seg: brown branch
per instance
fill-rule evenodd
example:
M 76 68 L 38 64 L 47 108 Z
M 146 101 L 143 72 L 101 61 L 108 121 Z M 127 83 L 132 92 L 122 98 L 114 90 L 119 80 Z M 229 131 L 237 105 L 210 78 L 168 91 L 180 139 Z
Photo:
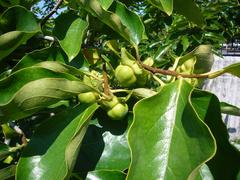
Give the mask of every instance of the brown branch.
M 208 75 L 206 74 L 186 74 L 178 73 L 175 71 L 169 70 L 165 70 L 157 68 L 152 67 L 142 63 L 141 61 L 138 61 L 141 66 L 145 69 L 155 74 L 156 73 L 164 74 L 165 75 L 169 75 L 177 77 L 190 78 L 208 78 Z
M 104 63 L 102 67 L 103 71 L 103 80 L 104 90 L 104 94 L 109 95 L 110 95 L 109 85 L 108 80 L 106 69 L 106 63 Z
M 41 26 L 43 26 L 47 21 L 57 10 L 61 5 L 63 2 L 63 0 L 58 0 L 56 4 L 53 9 L 49 12 L 49 14 L 44 17 L 41 22 Z

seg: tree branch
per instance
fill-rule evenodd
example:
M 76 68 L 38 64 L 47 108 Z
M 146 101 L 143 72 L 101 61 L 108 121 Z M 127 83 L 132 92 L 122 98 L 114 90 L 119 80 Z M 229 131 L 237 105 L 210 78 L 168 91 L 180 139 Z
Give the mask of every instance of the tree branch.
M 186 74 L 178 73 L 175 71 L 169 70 L 165 70 L 157 68 L 152 67 L 142 63 L 141 61 L 138 61 L 141 66 L 145 69 L 153 73 L 153 74 L 158 73 L 166 75 L 169 75 L 177 77 L 190 78 L 208 78 L 208 74 Z
M 41 26 L 43 26 L 47 21 L 57 10 L 61 5 L 63 2 L 63 0 L 58 0 L 56 4 L 53 9 L 49 12 L 49 14 L 44 17 L 41 22 Z
M 108 79 L 106 71 L 106 63 L 104 63 L 102 67 L 103 71 L 103 80 L 104 90 L 104 94 L 109 95 L 110 95 L 110 93 Z

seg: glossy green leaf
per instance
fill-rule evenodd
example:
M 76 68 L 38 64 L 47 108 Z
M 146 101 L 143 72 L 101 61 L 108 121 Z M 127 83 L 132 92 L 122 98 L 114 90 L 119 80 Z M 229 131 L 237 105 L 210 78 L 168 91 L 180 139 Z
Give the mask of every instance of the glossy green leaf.
M 16 120 L 28 116 L 41 109 L 45 107 L 55 103 L 60 100 L 68 98 L 76 95 L 82 92 L 92 91 L 93 89 L 81 82 L 75 77 L 69 74 L 62 73 L 58 73 L 44 68 L 38 67 L 29 67 L 18 71 L 12 74 L 8 77 L 0 81 L 0 114 L 1 124 L 10 120 Z
M 32 12 L 29 11 L 23 7 L 19 6 L 15 6 L 6 10 L 0 17 L 0 28 L 3 33 L 5 33 L 0 36 L 0 61 L 11 53 L 19 46 L 24 43 L 29 39 L 35 34 L 40 31 L 40 28 Z
M 108 11 L 104 9 L 101 3 L 97 0 L 79 0 L 80 5 L 87 11 L 118 33 L 124 38 L 128 41 L 129 41 L 135 45 L 138 45 L 143 38 L 144 38 L 145 30 L 144 26 L 141 20 L 138 15 L 131 11 L 123 4 L 115 0 Z
M 191 100 L 195 109 L 199 115 L 210 128 L 216 140 L 217 144 L 217 151 L 215 155 L 207 164 L 211 171 L 215 179 L 236 179 L 238 172 L 240 168 L 240 152 L 232 146 L 229 142 L 229 136 L 225 125 L 222 120 L 221 116 L 220 105 L 219 101 L 216 96 L 208 92 L 197 90 L 192 95 Z
M 127 179 L 189 179 L 187 178 L 194 179 L 201 165 L 210 159 L 214 154 L 216 150 L 214 138 L 206 125 L 198 117 L 189 101 L 189 97 L 193 88 L 188 83 L 181 79 L 164 87 L 163 87 L 161 91 L 156 95 L 138 102 L 134 108 L 134 121 L 129 131 L 128 138 L 132 156 L 132 160 Z
M 82 140 L 85 133 L 87 129 L 89 120 L 95 111 L 98 107 L 96 104 L 90 105 L 92 106 L 82 105 L 78 106 L 73 109 L 67 110 L 51 118 L 45 122 L 37 129 L 30 142 L 22 154 L 17 166 L 16 179 L 18 180 L 47 179 L 56 180 L 68 178 L 74 165 L 77 154 Z
M 149 2 L 150 3 L 155 6 L 161 10 L 165 12 L 170 16 L 171 15 L 173 10 L 173 6 L 174 2 L 173 1 L 175 0 L 148 0 Z
M 233 64 L 222 69 L 215 72 L 213 72 L 209 74 L 209 78 L 215 78 L 225 73 L 229 73 L 240 78 L 240 63 L 237 63 Z
M 81 49 L 81 45 L 83 40 L 83 37 L 88 27 L 88 23 L 80 18 L 79 16 L 75 15 L 70 12 L 61 15 L 56 19 L 55 26 L 53 32 L 53 33 L 57 38 L 60 44 L 60 45 L 66 54 L 67 54 L 69 61 L 71 61 L 77 56 Z
M 5 168 L 1 169 L 0 170 L 0 178 L 1 180 L 12 179 L 14 178 L 16 169 L 16 165 L 11 165 Z
M 126 135 L 128 131 L 128 128 L 132 121 L 132 116 L 130 115 L 122 121 L 116 121 L 118 122 L 112 121 L 107 116 L 101 115 L 104 113 L 100 111 L 97 115 L 99 123 L 91 124 L 89 127 L 85 137 L 84 138 L 80 151 L 78 161 L 76 165 L 76 172 L 81 172 L 86 174 L 90 171 L 101 170 L 109 169 L 107 170 L 116 170 L 123 171 L 129 167 L 130 161 L 130 152 L 127 141 Z
M 202 14 L 200 10 L 197 6 L 195 2 L 191 0 L 173 0 L 173 9 L 178 13 L 183 15 L 188 19 L 194 23 L 200 26 L 202 26 L 204 23 L 204 19 Z
M 233 105 L 229 104 L 225 102 L 221 102 L 220 104 L 221 108 L 221 113 L 226 114 L 237 116 L 240 116 L 240 108 Z
M 6 7 L 11 7 L 16 5 L 20 5 L 26 7 L 26 8 L 30 8 L 33 4 L 37 2 L 39 0 L 1 0 L 0 3 L 1 6 Z
M 89 173 L 86 178 L 86 180 L 124 180 L 126 176 L 126 174 L 122 173 L 124 172 L 113 170 L 99 170 L 90 172 Z

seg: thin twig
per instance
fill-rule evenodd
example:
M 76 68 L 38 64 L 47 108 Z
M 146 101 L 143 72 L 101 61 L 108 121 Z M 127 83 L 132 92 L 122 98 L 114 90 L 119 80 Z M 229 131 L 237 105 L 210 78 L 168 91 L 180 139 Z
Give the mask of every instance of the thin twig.
M 145 69 L 153 73 L 153 74 L 158 73 L 166 75 L 169 75 L 177 77 L 190 78 L 208 78 L 208 74 L 186 74 L 178 73 L 175 71 L 169 70 L 165 70 L 149 66 L 145 64 L 144 64 L 140 61 L 138 61 L 141 66 Z
M 110 95 L 109 85 L 108 80 L 106 69 L 106 63 L 104 63 L 102 67 L 103 73 L 103 80 L 104 90 L 104 94 L 109 95 Z
M 53 9 L 49 12 L 49 14 L 44 17 L 41 22 L 41 26 L 43 26 L 47 21 L 57 10 L 61 5 L 63 2 L 63 0 L 58 0 L 56 4 Z

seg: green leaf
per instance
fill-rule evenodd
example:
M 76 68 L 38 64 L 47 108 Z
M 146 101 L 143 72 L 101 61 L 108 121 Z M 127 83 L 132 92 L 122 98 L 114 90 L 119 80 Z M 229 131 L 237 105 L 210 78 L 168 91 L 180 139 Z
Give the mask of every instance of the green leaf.
M 83 75 L 88 74 L 86 71 L 78 69 L 73 66 L 77 66 L 78 67 L 85 64 L 85 60 L 84 58 L 79 56 L 81 53 L 71 62 L 71 65 L 67 65 L 65 64 L 65 60 L 67 59 L 64 53 L 58 48 L 50 47 L 51 48 L 47 48 L 39 50 L 34 51 L 26 55 L 19 61 L 15 67 L 13 67 L 12 72 L 13 73 L 24 68 L 32 67 L 34 66 L 38 67 L 42 67 L 56 72 L 67 73 L 74 75 L 78 77 L 83 77 Z M 80 63 L 75 62 L 75 60 L 79 61 L 79 57 L 80 58 L 84 60 Z
M 19 46 L 24 43 L 29 39 L 35 34 L 40 31 L 40 28 L 32 12 L 29 11 L 23 7 L 19 6 L 15 6 L 6 10 L 0 17 L 0 28 L 3 33 L 5 33 L 0 36 L 0 61 L 11 53 Z
M 225 73 L 229 73 L 240 78 L 240 63 L 237 63 L 233 64 L 222 69 L 209 74 L 209 78 L 215 78 Z
M 164 87 L 163 87 L 161 91 L 156 95 L 138 102 L 134 108 L 134 122 L 130 128 L 128 136 L 132 157 L 132 161 L 129 170 L 128 179 L 142 179 L 143 175 L 148 179 L 194 179 L 201 165 L 210 159 L 214 154 L 216 150 L 214 138 L 206 125 L 198 117 L 189 101 L 189 97 L 193 88 L 193 87 L 181 79 Z
M 68 178 L 70 174 L 75 162 L 76 157 L 82 140 L 85 133 L 87 129 L 88 123 L 95 110 L 99 107 L 95 104 L 91 105 L 92 106 L 82 105 L 78 106 L 73 109 L 67 110 L 51 118 L 42 124 L 38 128 L 21 156 L 17 166 L 16 179 L 20 180 L 25 179 L 23 180 L 42 179 L 47 179 L 56 180 Z
M 55 61 L 63 63 L 65 62 L 66 56 L 63 51 L 60 50 L 60 48 L 52 47 L 42 49 L 33 51 L 32 52 L 25 55 L 17 64 L 12 70 L 12 72 L 19 71 L 17 70 L 32 66 L 38 63 L 40 63 L 44 61 Z
M 217 144 L 217 151 L 215 155 L 207 164 L 211 171 L 215 179 L 236 179 L 238 172 L 240 168 L 240 152 L 232 146 L 229 142 L 229 136 L 225 125 L 222 120 L 221 116 L 220 105 L 219 101 L 216 96 L 208 92 L 197 90 L 196 89 L 192 95 L 191 100 L 195 109 L 200 117 L 208 125 L 212 132 L 216 140 Z
M 14 179 L 16 169 L 16 165 L 11 165 L 7 167 L 6 168 L 0 169 L 0 179 L 4 180 L 7 179 Z
M 1 6 L 6 7 L 11 7 L 16 5 L 20 5 L 26 7 L 26 8 L 30 8 L 33 4 L 37 2 L 39 0 L 1 0 L 0 3 Z
M 198 177 L 197 175 L 196 180 L 214 180 L 214 179 L 209 168 L 205 163 L 200 169 L 199 172 Z
M 10 150 L 9 146 L 5 145 L 7 144 L 0 143 L 0 160 L 4 159 L 9 153 L 10 155 Z
M 188 19 L 194 23 L 200 26 L 202 26 L 204 23 L 204 19 L 202 14 L 200 10 L 197 6 L 195 2 L 191 0 L 174 0 L 173 7 L 174 10 L 178 13 L 183 15 Z
M 110 8 L 112 10 L 105 10 L 102 5 L 98 0 L 81 0 L 79 1 L 78 1 L 82 7 L 83 8 L 101 21 L 107 25 L 122 36 L 124 38 L 135 45 L 135 46 L 139 44 L 140 42 L 144 37 L 145 33 L 145 29 L 143 24 L 141 20 L 138 15 L 131 11 L 123 4 L 117 1 L 114 1 Z
M 221 113 L 226 114 L 237 116 L 240 116 L 240 108 L 233 105 L 229 104 L 225 102 L 221 102 L 220 104 L 221 108 Z
M 63 99 L 69 98 L 83 92 L 93 91 L 93 89 L 81 82 L 75 77 L 69 74 L 63 73 L 58 73 L 44 68 L 38 67 L 29 67 L 18 71 L 12 74 L 8 77 L 4 79 L 0 80 L 0 117 L 1 123 L 8 122 L 6 121 L 20 119 L 28 116 L 45 107 L 55 103 Z M 28 75 L 31 74 L 31 76 Z
M 187 36 L 183 36 L 181 39 L 181 43 L 183 47 L 183 51 L 186 51 L 190 44 L 189 40 Z
M 130 151 L 128 145 L 126 136 L 128 131 L 128 127 L 129 127 L 132 121 L 132 116 L 129 114 L 128 118 L 122 121 L 111 121 L 108 117 L 104 116 L 102 110 L 96 114 L 98 118 L 97 119 L 99 123 L 95 123 L 90 125 L 86 134 L 83 141 L 80 151 L 78 161 L 76 165 L 76 172 L 79 172 L 87 174 L 89 171 L 102 170 L 116 170 L 123 171 L 129 167 L 130 161 Z
M 113 0 L 99 0 L 103 8 L 106 10 L 110 7 L 113 2 Z
M 56 19 L 55 26 L 53 32 L 53 33 L 57 38 L 60 44 L 60 45 L 66 54 L 67 54 L 69 61 L 71 61 L 77 56 L 81 49 L 81 45 L 83 40 L 83 37 L 88 27 L 88 23 L 80 18 L 79 16 L 75 15 L 70 12 L 61 15 Z
M 113 170 L 99 170 L 90 172 L 89 173 L 86 178 L 86 180 L 124 180 L 126 176 L 126 174 L 122 173 L 124 172 Z
M 194 70 L 193 72 L 197 74 L 205 73 L 210 71 L 212 67 L 214 60 L 213 54 L 212 51 L 212 47 L 209 45 L 200 45 L 191 52 L 181 57 L 180 56 L 179 62 L 179 66 L 183 65 L 186 62 L 194 58 L 196 58 L 196 63 L 194 66 Z
M 150 3 L 155 6 L 161 10 L 165 12 L 170 16 L 172 14 L 173 8 L 173 0 L 148 0 L 149 2 Z

